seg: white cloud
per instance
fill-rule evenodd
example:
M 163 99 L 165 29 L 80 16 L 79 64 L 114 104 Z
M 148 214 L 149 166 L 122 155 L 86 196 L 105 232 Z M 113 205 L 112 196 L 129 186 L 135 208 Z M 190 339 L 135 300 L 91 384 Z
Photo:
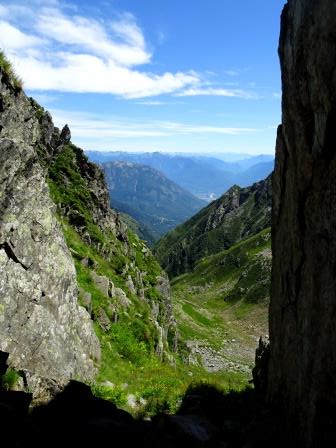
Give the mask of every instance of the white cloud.
M 15 27 L 5 21 L 1 20 L 0 23 L 0 33 L 1 47 L 6 49 L 8 51 L 33 48 L 38 46 L 42 44 L 42 40 L 32 35 L 25 34 Z
M 37 10 L 35 17 L 26 13 L 30 23 L 24 23 L 22 6 L 13 4 L 9 7 L 1 6 L 0 12 L 7 19 L 0 22 L 0 46 L 14 63 L 18 74 L 24 81 L 25 88 L 32 90 L 40 90 L 74 92 L 108 93 L 127 98 L 142 98 L 175 92 L 179 90 L 199 83 L 199 77 L 193 72 L 168 72 L 157 74 L 142 70 L 138 67 L 149 62 L 152 56 L 147 48 L 144 36 L 133 15 L 127 13 L 119 16 L 118 20 L 101 22 L 93 19 L 76 15 L 68 16 L 59 8 L 48 6 Z M 29 34 L 24 28 L 29 25 Z
M 94 20 L 79 16 L 67 17 L 60 13 L 60 11 L 55 9 L 48 9 L 37 18 L 36 27 L 37 31 L 48 38 L 64 45 L 73 50 L 88 51 L 88 52 L 101 57 L 104 61 L 112 61 L 123 66 L 129 66 L 143 64 L 149 62 L 151 57 L 150 53 L 146 51 L 145 46 L 144 38 L 140 30 L 134 22 L 134 19 L 129 15 L 120 22 L 115 22 L 111 24 L 111 28 L 120 41 L 114 40 L 100 23 Z M 75 54 L 71 51 L 71 56 Z
M 124 13 L 121 17 L 119 21 L 115 21 L 111 23 L 111 28 L 115 33 L 117 35 L 131 45 L 142 48 L 145 48 L 145 40 L 143 34 L 141 30 L 136 23 L 133 15 L 129 13 Z
M 255 94 L 241 90 L 215 87 L 205 77 L 194 71 L 153 73 L 144 65 L 152 62 L 153 54 L 149 49 L 143 32 L 133 15 L 129 13 L 120 14 L 117 18 L 100 20 L 79 15 L 72 6 L 55 0 L 31 0 L 27 2 L 17 0 L 8 5 L 4 0 L 0 0 L 0 46 L 14 64 L 16 71 L 23 81 L 25 88 L 34 91 L 48 91 L 90 93 L 108 93 L 127 99 L 137 99 L 168 94 L 184 97 L 205 95 L 242 98 L 247 99 L 256 98 Z
M 257 95 L 253 92 L 250 92 L 239 89 L 234 89 L 212 88 L 201 88 L 195 87 L 197 88 L 189 88 L 181 92 L 176 93 L 175 95 L 183 97 L 184 96 L 216 96 L 231 97 L 247 99 L 258 99 Z
M 32 90 L 50 90 L 74 92 L 112 93 L 125 98 L 143 98 L 173 92 L 197 81 L 194 75 L 183 73 L 156 75 L 151 75 L 127 68 L 110 61 L 106 63 L 96 56 L 80 54 L 56 53 L 60 65 L 54 66 L 52 62 L 46 61 L 40 61 L 33 57 L 25 57 L 18 61 L 17 70 L 24 80 L 26 87 Z

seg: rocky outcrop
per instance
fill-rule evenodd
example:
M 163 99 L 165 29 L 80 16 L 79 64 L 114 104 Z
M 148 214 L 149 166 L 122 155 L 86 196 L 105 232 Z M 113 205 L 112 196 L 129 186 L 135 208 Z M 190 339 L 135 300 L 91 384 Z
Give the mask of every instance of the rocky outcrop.
M 8 362 L 11 367 L 32 372 L 38 376 L 59 379 L 81 378 L 88 379 L 95 375 L 94 361 L 100 357 L 99 343 L 94 333 L 88 312 L 77 304 L 77 289 L 76 274 L 72 258 L 55 215 L 56 208 L 50 198 L 48 186 L 45 177 L 45 167 L 55 154 L 70 137 L 66 128 L 61 132 L 53 126 L 50 115 L 42 111 L 21 92 L 14 91 L 0 71 L 0 231 L 0 349 L 10 353 Z
M 283 10 L 279 52 L 281 61 L 283 93 L 282 108 L 282 124 L 278 130 L 276 150 L 276 164 L 273 185 L 273 263 L 272 296 L 270 308 L 270 336 L 271 346 L 268 388 L 268 400 L 285 406 L 288 423 L 298 436 L 298 444 L 305 446 L 335 446 L 336 434 L 336 329 L 335 325 L 336 305 L 336 216 L 335 212 L 336 188 L 336 6 L 335 0 L 290 0 Z
M 271 175 L 266 179 L 256 183 L 250 187 L 242 188 L 236 185 L 232 187 L 221 197 L 207 206 L 189 220 L 166 235 L 156 244 L 154 251 L 165 270 L 173 277 L 192 270 L 200 259 L 206 256 L 214 254 L 228 248 L 241 240 L 254 235 L 270 226 L 271 214 Z
M 120 322 L 119 317 L 126 314 L 130 325 L 135 326 L 135 321 L 141 319 L 134 310 L 137 306 L 146 308 L 152 312 L 146 321 L 149 327 L 149 339 L 154 342 L 157 354 L 169 356 L 168 332 L 176 331 L 176 325 L 172 315 L 172 309 L 169 288 L 161 288 L 163 272 L 146 245 L 133 234 L 120 219 L 119 214 L 110 208 L 108 192 L 102 171 L 95 165 L 89 162 L 81 149 L 70 143 L 64 145 L 63 149 L 56 154 L 48 168 L 48 180 L 52 198 L 56 205 L 58 213 L 67 237 L 67 243 L 75 260 L 80 263 L 82 272 L 78 279 L 82 290 L 80 298 L 86 309 L 91 309 L 91 316 L 106 333 L 114 332 L 109 322 Z M 84 292 L 91 293 L 93 287 L 99 294 L 99 299 L 95 293 L 89 307 Z M 85 277 L 91 280 L 91 288 L 85 280 Z M 81 243 L 77 245 L 79 236 Z M 169 336 L 170 341 L 175 340 Z

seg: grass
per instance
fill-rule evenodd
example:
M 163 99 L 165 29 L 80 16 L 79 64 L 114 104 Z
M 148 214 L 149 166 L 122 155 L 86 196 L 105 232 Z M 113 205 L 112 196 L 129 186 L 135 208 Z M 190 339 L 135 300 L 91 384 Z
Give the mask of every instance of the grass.
M 16 73 L 11 62 L 9 60 L 5 55 L 3 51 L 0 51 L 0 68 L 5 74 L 13 86 L 16 91 L 18 91 L 22 90 L 23 86 L 23 84 L 22 80 Z
M 216 386 L 223 392 L 244 390 L 248 385 L 246 376 L 237 372 L 223 372 L 216 374 L 210 374 L 198 366 L 188 366 L 178 360 L 175 366 L 165 362 L 161 362 L 155 357 L 146 357 L 140 366 L 126 360 L 113 359 L 114 364 L 109 364 L 109 371 L 102 371 L 97 380 L 99 385 L 92 386 L 94 393 L 98 390 L 101 397 L 112 401 L 119 406 L 135 415 L 140 414 L 150 416 L 162 411 L 173 413 L 177 410 L 185 393 L 189 387 L 204 384 Z M 140 405 L 135 409 L 130 407 L 127 403 L 128 395 L 134 395 Z M 105 385 L 107 376 L 113 385 L 109 386 Z
M 6 390 L 12 390 L 20 378 L 20 375 L 14 370 L 10 368 L 8 368 L 4 375 L 2 377 L 1 382 L 1 386 Z
M 229 249 L 208 257 L 204 257 L 196 266 L 193 272 L 182 275 L 172 280 L 174 311 L 178 324 L 178 328 L 183 341 L 196 341 L 220 354 L 223 360 L 241 366 L 248 377 L 248 367 L 254 363 L 254 353 L 259 335 L 268 333 L 267 317 L 269 294 L 271 261 L 270 254 L 271 240 L 270 229 L 266 229 L 258 234 L 233 246 Z
M 193 320 L 202 325 L 209 326 L 212 324 L 212 321 L 203 315 L 196 311 L 194 305 L 193 305 L 189 303 L 184 303 L 182 306 L 183 311 L 189 315 Z

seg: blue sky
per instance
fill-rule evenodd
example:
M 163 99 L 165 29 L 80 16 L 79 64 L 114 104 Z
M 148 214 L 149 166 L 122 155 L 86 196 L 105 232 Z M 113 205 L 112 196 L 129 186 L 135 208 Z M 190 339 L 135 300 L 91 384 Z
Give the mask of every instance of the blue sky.
M 25 90 L 51 112 L 57 125 L 69 124 L 74 142 L 85 149 L 96 150 L 116 150 L 214 153 L 219 152 L 257 153 L 274 153 L 276 127 L 280 120 L 281 93 L 280 74 L 277 52 L 280 16 L 285 0 L 95 0 L 97 1 L 77 0 L 0 0 L 0 46 L 13 62 L 19 75 L 23 78 Z

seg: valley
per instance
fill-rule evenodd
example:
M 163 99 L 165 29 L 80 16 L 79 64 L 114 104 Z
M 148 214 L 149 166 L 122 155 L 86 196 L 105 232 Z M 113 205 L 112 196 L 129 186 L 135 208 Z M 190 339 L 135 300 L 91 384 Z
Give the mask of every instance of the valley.
M 0 445 L 18 448 L 134 447 L 157 448 L 320 448 L 336 446 L 336 210 L 336 127 L 336 0 L 278 0 L 257 5 L 253 2 L 196 2 L 192 0 L 163 2 L 119 2 L 66 0 L 0 0 L 0 422 Z
M 270 230 L 266 229 L 258 234 L 218 254 L 202 258 L 191 272 L 172 279 L 172 284 L 174 311 L 178 328 L 181 338 L 190 350 L 189 358 L 190 362 L 200 362 L 208 372 L 214 372 L 222 370 L 239 371 L 250 377 L 255 355 L 255 348 L 260 335 L 268 334 L 268 312 L 271 265 L 271 239 Z
M 0 276 L 12 280 L 1 284 L 0 350 L 9 352 L 7 372 L 2 384 L 16 391 L 31 392 L 34 406 L 47 402 L 66 387 L 72 377 L 85 382 L 96 396 L 110 401 L 134 415 L 150 417 L 161 411 L 175 413 L 187 389 L 202 384 L 216 386 L 220 391 L 243 390 L 248 386 L 257 329 L 248 326 L 248 308 L 256 308 L 256 325 L 263 330 L 261 298 L 254 307 L 247 301 L 254 295 L 246 285 L 246 297 L 239 297 L 240 275 L 249 275 L 247 261 L 254 249 L 257 253 L 262 241 L 249 242 L 248 250 L 233 248 L 231 253 L 220 253 L 195 262 L 195 271 L 172 280 L 172 290 L 168 277 L 145 242 L 127 226 L 127 222 L 139 230 L 139 223 L 111 209 L 108 187 L 102 169 L 90 161 L 81 149 L 72 143 L 70 127 L 66 126 L 61 130 L 55 127 L 50 114 L 20 90 L 13 90 L 11 79 L 2 72 L 0 93 L 7 107 L 2 113 L 0 174 L 4 180 L 4 192 L 13 191 L 13 201 L 7 203 L 6 194 L 0 196 L 2 210 L 0 255 L 2 262 Z M 144 172 L 159 180 L 162 195 L 167 194 L 167 201 L 160 196 L 156 199 L 177 213 L 192 213 L 192 207 L 200 208 L 205 204 L 148 167 L 118 162 L 122 169 L 120 176 L 110 170 L 106 177 L 115 180 L 127 198 L 126 188 L 134 185 Z M 147 178 L 142 190 L 153 198 L 152 189 Z M 238 258 L 245 261 L 239 268 L 233 268 Z M 219 281 L 214 283 L 218 268 L 227 265 L 218 275 Z M 202 210 L 202 216 L 212 210 L 211 206 Z M 231 297 L 223 295 L 224 290 L 230 291 Z
M 110 195 L 111 205 L 114 209 L 130 216 L 138 222 L 141 228 L 142 236 L 148 236 L 147 243 L 151 244 L 156 241 L 167 232 L 183 222 L 205 206 L 206 202 L 199 199 L 168 178 L 160 172 L 146 165 L 142 165 L 131 162 L 115 161 L 117 162 L 106 162 L 101 165 L 104 172 Z
M 243 156 L 236 155 L 236 160 L 226 159 L 225 154 L 221 154 L 210 156 L 206 154 L 170 154 L 161 152 L 141 153 L 137 153 L 118 151 L 86 151 L 87 156 L 94 162 L 104 165 L 110 162 L 128 162 L 148 166 L 161 173 L 184 189 L 188 191 L 195 196 L 209 202 L 219 197 L 234 184 L 245 187 L 265 178 L 272 172 L 274 165 L 274 158 L 270 155 L 259 155 L 255 156 L 241 155 Z

